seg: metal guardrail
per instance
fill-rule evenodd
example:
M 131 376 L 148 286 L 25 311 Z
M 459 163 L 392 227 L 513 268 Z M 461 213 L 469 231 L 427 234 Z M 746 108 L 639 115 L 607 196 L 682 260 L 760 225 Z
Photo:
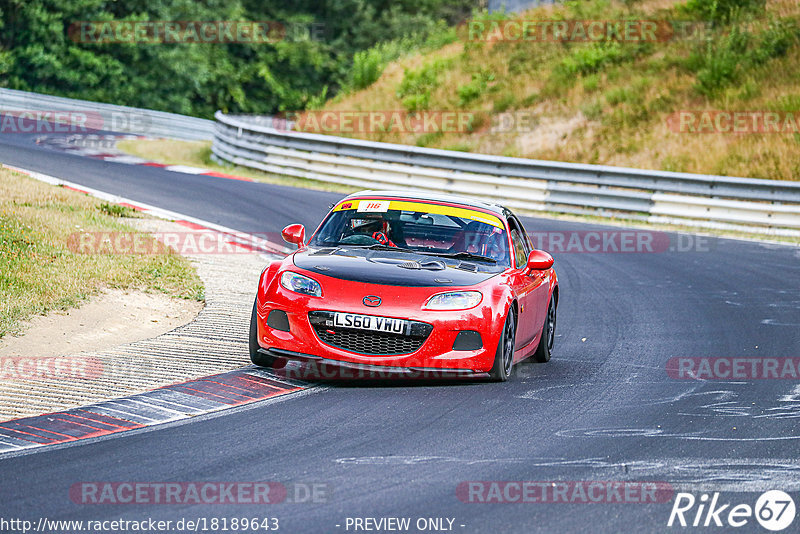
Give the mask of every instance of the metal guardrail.
M 778 235 L 800 235 L 800 182 L 794 182 L 655 171 L 618 167 L 576 164 L 456 152 L 275 129 L 251 117 L 226 115 L 217 111 L 212 155 L 217 161 L 236 164 L 276 174 L 368 188 L 415 189 L 476 196 L 521 210 L 581 214 L 643 220 L 651 222 L 737 230 Z
M 37 133 L 47 131 L 46 123 L 71 123 L 72 128 L 70 132 L 80 132 L 82 127 L 159 138 L 163 137 L 190 140 L 212 140 L 214 131 L 214 121 L 164 112 L 51 96 L 47 95 L 0 88 L 0 112 L 22 118 L 33 117 L 30 112 L 42 112 L 40 123 L 46 125 L 35 128 Z M 4 126 L 0 133 L 10 133 L 15 130 L 14 125 Z M 84 117 L 75 117 L 82 113 Z

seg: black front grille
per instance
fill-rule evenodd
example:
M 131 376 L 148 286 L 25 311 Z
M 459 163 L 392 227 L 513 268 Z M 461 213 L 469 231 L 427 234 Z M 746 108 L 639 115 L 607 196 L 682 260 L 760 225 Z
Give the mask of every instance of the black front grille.
M 412 321 L 409 335 L 337 327 L 333 326 L 333 312 L 310 312 L 309 317 L 311 324 L 321 341 L 325 344 L 352 352 L 368 355 L 399 355 L 413 353 L 422 346 L 432 331 L 432 326 L 426 323 Z

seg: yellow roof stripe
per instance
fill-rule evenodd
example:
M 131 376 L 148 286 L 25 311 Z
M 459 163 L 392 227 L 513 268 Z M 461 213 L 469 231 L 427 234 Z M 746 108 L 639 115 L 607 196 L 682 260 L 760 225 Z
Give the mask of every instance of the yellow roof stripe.
M 388 209 L 399 211 L 407 211 L 446 215 L 483 222 L 502 229 L 504 228 L 500 218 L 494 215 L 465 208 L 418 202 L 391 200 Z M 338 204 L 333 211 L 357 210 L 360 200 L 372 200 L 370 199 L 356 199 L 352 200 L 346 200 Z M 347 208 L 343 207 L 349 203 L 351 205 Z

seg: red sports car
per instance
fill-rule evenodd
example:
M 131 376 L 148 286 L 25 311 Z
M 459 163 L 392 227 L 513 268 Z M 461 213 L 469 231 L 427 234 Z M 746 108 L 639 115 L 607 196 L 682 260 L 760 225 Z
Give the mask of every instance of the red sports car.
M 534 249 L 520 221 L 512 212 L 501 206 L 454 196 L 366 190 L 349 196 L 335 205 L 308 242 L 302 224 L 289 225 L 282 232 L 284 239 L 300 248 L 281 261 L 273 262 L 263 270 L 252 314 L 249 343 L 251 360 L 259 366 L 276 366 L 277 360 L 309 361 L 353 369 L 416 375 L 487 376 L 498 381 L 508 380 L 513 364 L 531 356 L 538 362 L 548 362 L 553 346 L 559 285 L 550 254 Z

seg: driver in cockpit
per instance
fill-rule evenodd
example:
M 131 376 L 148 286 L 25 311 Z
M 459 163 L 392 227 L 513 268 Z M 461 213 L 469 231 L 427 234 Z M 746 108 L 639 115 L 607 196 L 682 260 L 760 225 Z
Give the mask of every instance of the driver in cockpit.
M 366 235 L 371 237 L 381 244 L 393 247 L 397 247 L 394 241 L 395 233 L 392 222 L 386 218 L 380 216 L 378 217 L 368 217 L 369 221 L 358 221 L 362 223 L 354 227 L 354 232 L 361 235 Z

